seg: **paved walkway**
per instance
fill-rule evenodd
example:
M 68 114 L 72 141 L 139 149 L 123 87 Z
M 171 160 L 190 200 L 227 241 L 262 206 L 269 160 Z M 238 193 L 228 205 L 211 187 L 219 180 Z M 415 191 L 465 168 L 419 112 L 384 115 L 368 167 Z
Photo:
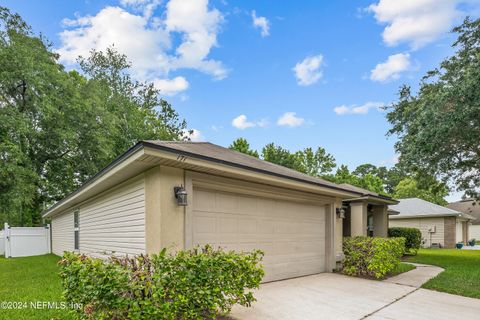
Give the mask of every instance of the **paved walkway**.
M 384 281 L 377 281 L 345 276 L 346 275 L 327 273 L 264 284 L 255 294 L 258 301 L 250 308 L 235 306 L 229 319 L 320 319 L 324 320 L 333 319 L 357 320 L 364 319 L 374 320 L 385 319 L 395 320 L 424 319 L 441 320 L 446 319 L 476 320 L 480 319 L 480 300 L 453 295 L 419 288 L 421 284 L 441 272 L 441 268 L 430 266 L 420 265 L 416 269 Z
M 422 264 L 410 263 L 417 268 L 412 270 L 384 280 L 383 281 L 397 284 L 410 286 L 418 288 L 422 286 L 426 282 L 440 273 L 444 271 L 444 269 L 440 267 L 429 265 Z

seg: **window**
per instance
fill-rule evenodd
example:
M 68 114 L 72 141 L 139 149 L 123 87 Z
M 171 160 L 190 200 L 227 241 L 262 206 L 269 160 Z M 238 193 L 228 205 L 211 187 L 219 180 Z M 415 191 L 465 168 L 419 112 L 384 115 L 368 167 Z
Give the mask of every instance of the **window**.
M 74 248 L 75 250 L 79 250 L 79 229 L 80 225 L 79 216 L 79 212 L 77 209 L 74 213 Z

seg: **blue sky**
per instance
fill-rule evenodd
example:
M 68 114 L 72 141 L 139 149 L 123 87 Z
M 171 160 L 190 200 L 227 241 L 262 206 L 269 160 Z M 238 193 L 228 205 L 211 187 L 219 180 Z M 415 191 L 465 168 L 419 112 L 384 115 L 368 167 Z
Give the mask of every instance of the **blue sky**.
M 196 132 L 193 138 L 227 146 L 237 137 L 246 137 L 256 150 L 272 141 L 293 151 L 306 147 L 322 146 L 335 156 L 338 164 L 347 164 L 351 168 L 363 163 L 392 166 L 395 162 L 394 137 L 385 137 L 389 126 L 384 113 L 377 107 L 395 101 L 400 85 L 409 84 L 416 88 L 421 77 L 452 52 L 451 44 L 455 37 L 448 31 L 467 15 L 478 16 L 480 0 L 424 0 L 318 1 L 219 1 L 197 0 L 46 1 L 6 0 L 3 5 L 20 14 L 35 30 L 47 36 L 61 55 L 62 63 L 71 68 L 75 68 L 75 58 L 93 48 L 102 49 L 111 44 L 128 55 L 133 64 L 132 75 L 139 80 L 152 81 L 165 92 L 165 97 Z

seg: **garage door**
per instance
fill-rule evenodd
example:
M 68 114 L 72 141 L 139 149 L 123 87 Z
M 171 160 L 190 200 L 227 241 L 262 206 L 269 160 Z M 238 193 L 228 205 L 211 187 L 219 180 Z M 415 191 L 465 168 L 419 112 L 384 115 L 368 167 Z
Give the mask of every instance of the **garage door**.
M 325 207 L 320 205 L 309 205 L 298 202 L 256 197 L 233 193 L 228 193 L 211 190 L 194 188 L 192 220 L 192 242 L 193 246 L 210 244 L 215 247 L 219 246 L 228 250 L 247 251 L 254 249 L 261 249 L 266 253 L 263 262 L 266 273 L 264 281 L 271 281 L 319 273 L 325 271 Z

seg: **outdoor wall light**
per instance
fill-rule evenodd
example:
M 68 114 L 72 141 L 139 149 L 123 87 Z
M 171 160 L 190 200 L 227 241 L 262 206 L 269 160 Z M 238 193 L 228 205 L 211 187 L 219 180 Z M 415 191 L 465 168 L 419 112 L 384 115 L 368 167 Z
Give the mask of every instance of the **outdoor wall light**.
M 183 186 L 177 187 L 179 186 L 175 187 L 174 188 L 174 193 L 175 197 L 177 200 L 177 205 L 182 206 L 187 206 L 187 197 L 188 193 L 186 191 Z
M 346 212 L 344 208 L 336 208 L 336 214 L 338 218 L 344 219 L 345 217 L 345 212 Z

